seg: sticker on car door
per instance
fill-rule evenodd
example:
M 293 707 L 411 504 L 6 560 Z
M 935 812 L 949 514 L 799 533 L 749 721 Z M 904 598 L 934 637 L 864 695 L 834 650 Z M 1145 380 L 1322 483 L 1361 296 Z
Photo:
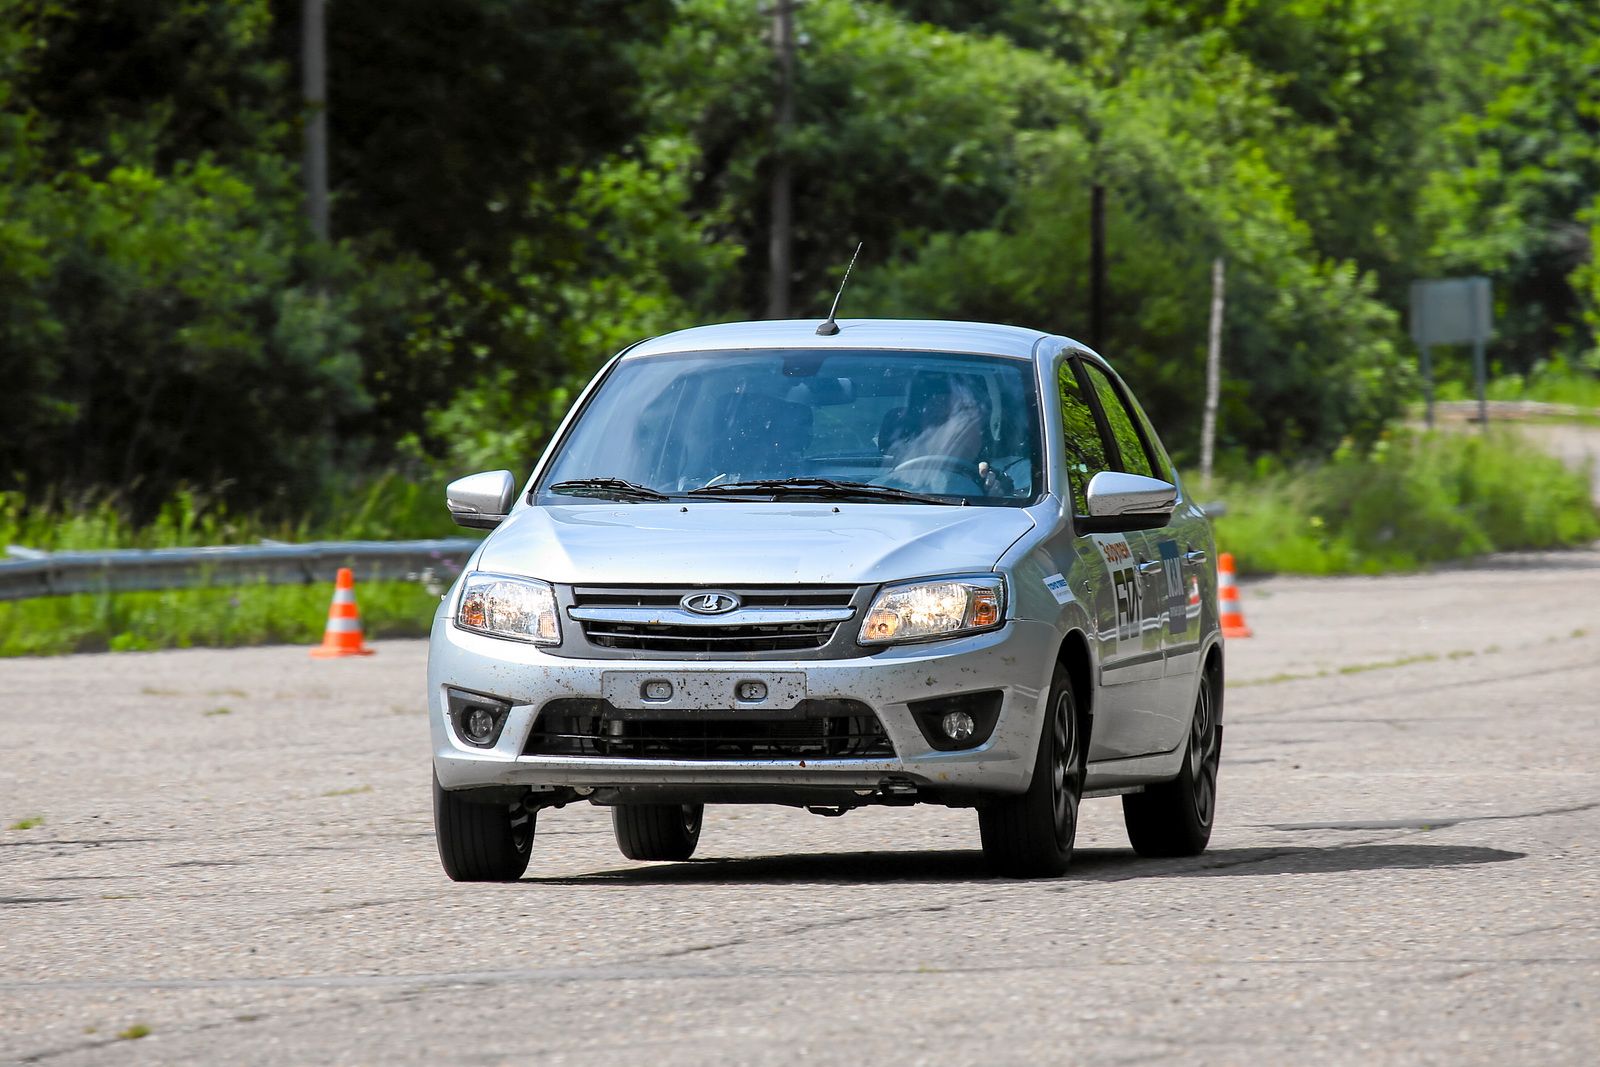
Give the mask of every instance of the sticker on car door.
M 1120 640 L 1138 639 L 1141 634 L 1143 611 L 1141 590 L 1136 571 L 1134 555 L 1125 537 L 1121 535 L 1107 535 L 1091 534 L 1111 579 L 1116 615 L 1116 633 Z
M 1157 542 L 1157 547 L 1163 567 L 1166 593 L 1165 601 L 1171 634 L 1187 633 L 1187 599 L 1185 593 L 1178 543 L 1174 540 Z
M 1073 599 L 1073 594 L 1066 578 L 1060 572 L 1046 576 L 1041 580 L 1058 604 L 1064 605 Z

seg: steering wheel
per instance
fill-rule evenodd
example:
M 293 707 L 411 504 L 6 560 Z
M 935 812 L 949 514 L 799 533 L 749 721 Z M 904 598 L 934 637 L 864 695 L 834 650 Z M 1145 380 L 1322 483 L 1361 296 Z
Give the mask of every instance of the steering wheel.
M 905 476 L 904 480 L 914 484 L 923 481 L 915 476 L 918 472 L 940 472 L 957 479 L 967 487 L 949 484 L 937 489 L 924 488 L 920 491 L 940 493 L 946 495 L 985 495 L 987 491 L 980 482 L 975 464 L 953 456 L 930 454 L 912 458 L 898 464 L 888 474 L 889 479 Z

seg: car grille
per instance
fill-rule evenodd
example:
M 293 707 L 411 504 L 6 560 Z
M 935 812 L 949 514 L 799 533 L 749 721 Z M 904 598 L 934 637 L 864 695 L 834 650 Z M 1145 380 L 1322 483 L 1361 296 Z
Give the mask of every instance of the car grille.
M 752 718 L 747 711 L 729 711 L 724 719 L 701 715 L 684 719 L 625 717 L 607 701 L 591 699 L 559 699 L 546 704 L 522 751 L 526 755 L 559 755 L 646 759 L 716 760 L 803 759 L 807 760 L 892 758 L 895 753 L 876 716 L 865 704 L 850 700 L 805 700 L 786 718 Z
M 809 586 L 801 587 L 756 587 L 727 589 L 742 600 L 738 623 L 719 625 L 715 616 L 706 616 L 704 622 L 682 619 L 681 599 L 704 589 L 675 587 L 661 588 L 575 587 L 572 591 L 572 609 L 577 609 L 584 636 L 592 644 L 603 648 L 668 653 L 734 653 L 817 650 L 827 644 L 842 621 L 838 616 L 851 608 L 857 589 L 852 586 Z M 640 608 L 671 615 L 677 618 L 639 619 Z

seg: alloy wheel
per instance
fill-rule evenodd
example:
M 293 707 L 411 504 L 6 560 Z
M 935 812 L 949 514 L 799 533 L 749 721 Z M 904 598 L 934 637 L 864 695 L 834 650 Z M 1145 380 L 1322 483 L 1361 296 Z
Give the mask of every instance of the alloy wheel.
M 1075 837 L 1080 791 L 1077 780 L 1079 772 L 1078 740 L 1072 696 L 1068 691 L 1059 695 L 1051 718 L 1052 744 L 1051 763 L 1053 820 L 1058 843 L 1062 849 L 1070 848 Z

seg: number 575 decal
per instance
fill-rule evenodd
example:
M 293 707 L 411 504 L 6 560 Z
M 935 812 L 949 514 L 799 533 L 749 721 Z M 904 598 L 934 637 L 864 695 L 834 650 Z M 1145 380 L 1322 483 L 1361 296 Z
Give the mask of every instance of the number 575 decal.
M 1124 640 L 1140 638 L 1143 615 L 1142 591 L 1135 569 L 1135 560 L 1125 537 L 1118 535 L 1091 535 L 1105 564 L 1111 582 L 1117 622 L 1116 630 L 1118 638 Z

